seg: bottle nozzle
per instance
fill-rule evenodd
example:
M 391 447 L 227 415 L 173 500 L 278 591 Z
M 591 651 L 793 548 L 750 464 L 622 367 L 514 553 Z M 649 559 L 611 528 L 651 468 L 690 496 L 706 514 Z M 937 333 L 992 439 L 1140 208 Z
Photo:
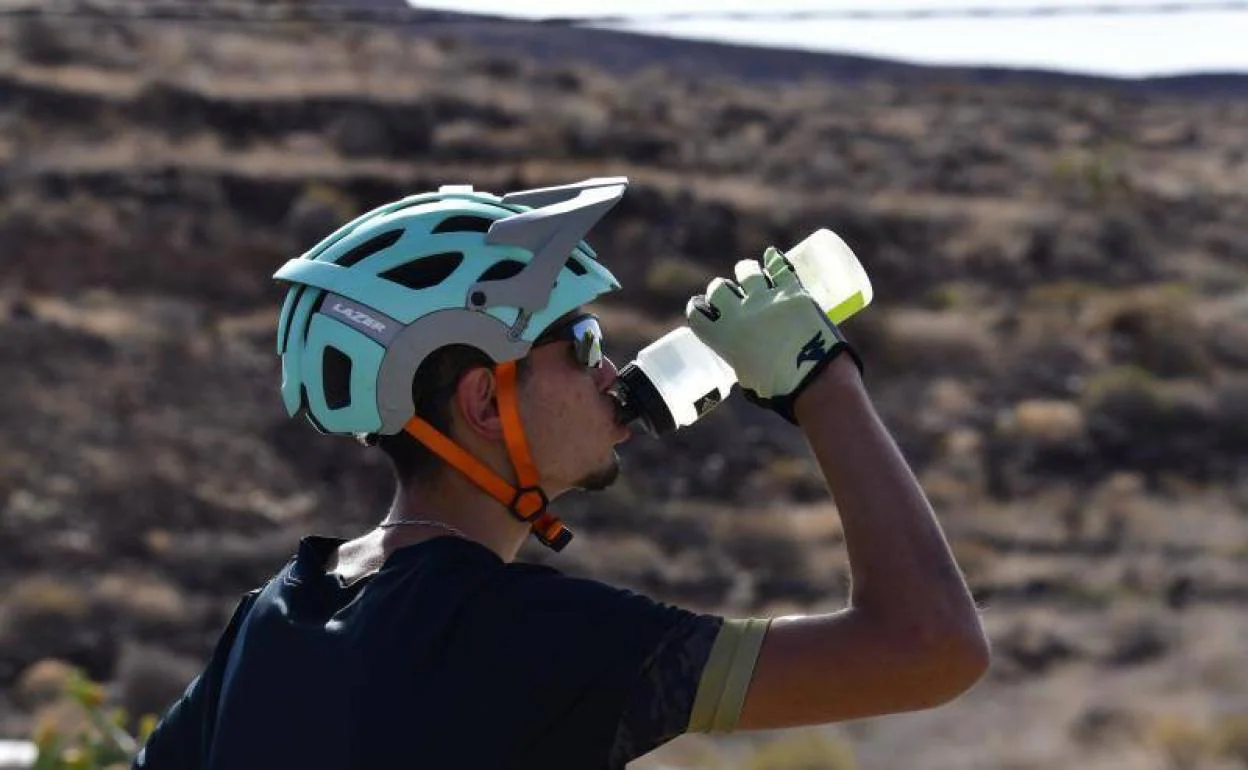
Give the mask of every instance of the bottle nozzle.
M 639 420 L 640 413 L 634 402 L 630 402 L 628 390 L 622 381 L 618 380 L 607 390 L 608 394 L 613 400 L 615 404 L 615 415 L 617 423 L 621 425 L 630 425 L 636 422 L 645 432 L 649 432 L 648 428 L 643 421 Z
M 608 391 L 617 404 L 617 417 L 621 422 L 635 426 L 648 435 L 655 436 L 667 433 L 675 429 L 675 421 L 667 405 L 659 392 L 644 371 L 634 363 L 630 363 L 620 370 L 616 381 Z

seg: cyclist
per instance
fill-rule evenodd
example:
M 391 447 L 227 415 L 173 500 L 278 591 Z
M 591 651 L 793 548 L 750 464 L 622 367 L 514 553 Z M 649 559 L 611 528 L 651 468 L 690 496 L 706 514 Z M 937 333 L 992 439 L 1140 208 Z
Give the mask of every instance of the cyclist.
M 736 264 L 735 281 L 717 277 L 686 309 L 692 330 L 734 367 L 750 399 L 801 427 L 833 493 L 843 525 L 853 581 L 849 608 L 831 614 L 765 618 L 728 618 L 688 610 L 601 583 L 513 560 L 528 535 L 557 550 L 572 537 L 547 504 L 569 489 L 602 489 L 619 473 L 615 447 L 630 435 L 612 391 L 617 369 L 602 353 L 602 330 L 584 305 L 621 287 L 583 238 L 625 192 L 626 178 L 603 178 L 498 197 L 458 185 L 406 198 L 360 216 L 274 275 L 289 286 L 277 329 L 285 406 L 326 433 L 350 435 L 387 453 L 399 480 L 392 505 L 375 529 L 352 540 L 308 535 L 274 578 L 242 599 L 205 668 L 164 716 L 133 767 L 238 770 L 253 768 L 617 768 L 684 732 L 724 732 L 808 725 L 930 707 L 950 700 L 975 683 L 987 667 L 988 647 L 971 597 L 921 488 L 878 418 L 862 384 L 857 356 L 806 292 L 778 251 Z

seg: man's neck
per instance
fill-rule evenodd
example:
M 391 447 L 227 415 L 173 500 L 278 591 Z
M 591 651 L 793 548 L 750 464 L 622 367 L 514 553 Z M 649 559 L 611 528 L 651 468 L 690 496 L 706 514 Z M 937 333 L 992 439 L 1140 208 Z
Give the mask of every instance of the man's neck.
M 528 525 L 515 519 L 503 505 L 459 474 L 445 474 L 434 484 L 411 484 L 399 487 L 385 521 L 418 520 L 441 522 L 493 551 L 505 562 L 512 562 L 529 533 Z M 446 534 L 446 530 L 437 526 L 404 525 L 386 529 L 382 543 L 386 555 L 405 545 Z

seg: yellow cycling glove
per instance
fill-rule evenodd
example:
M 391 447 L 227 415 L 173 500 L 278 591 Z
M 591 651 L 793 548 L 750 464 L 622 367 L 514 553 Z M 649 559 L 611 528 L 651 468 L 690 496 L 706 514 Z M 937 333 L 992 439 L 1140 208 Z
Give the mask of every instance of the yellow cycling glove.
M 753 402 L 771 409 L 796 425 L 792 405 L 800 393 L 829 362 L 842 352 L 848 352 L 861 372 L 863 363 L 838 329 L 807 292 L 781 252 L 769 246 L 761 264 L 756 260 L 742 260 L 735 265 L 735 282 L 719 277 L 711 281 L 705 294 L 690 298 L 685 311 L 692 332 L 734 369 L 745 396 Z

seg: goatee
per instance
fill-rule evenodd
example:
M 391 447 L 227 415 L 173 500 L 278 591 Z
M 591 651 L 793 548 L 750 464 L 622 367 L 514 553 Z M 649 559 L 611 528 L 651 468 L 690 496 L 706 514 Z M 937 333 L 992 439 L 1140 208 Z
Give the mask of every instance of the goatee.
M 613 452 L 611 460 L 602 468 L 591 472 L 582 478 L 574 487 L 587 491 L 599 491 L 607 489 L 617 480 L 620 474 L 621 465 L 618 453 Z

